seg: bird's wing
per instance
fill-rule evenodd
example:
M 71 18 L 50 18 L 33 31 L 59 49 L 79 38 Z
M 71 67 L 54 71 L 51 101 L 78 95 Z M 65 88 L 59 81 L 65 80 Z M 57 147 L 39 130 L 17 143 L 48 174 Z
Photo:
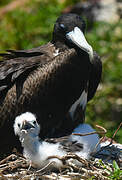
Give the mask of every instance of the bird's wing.
M 45 140 L 46 142 L 56 144 L 54 143 L 59 143 L 59 147 L 60 149 L 65 151 L 68 152 L 74 153 L 82 150 L 83 148 L 83 144 L 78 142 L 79 141 L 73 140 L 69 137 L 71 136 L 63 136 L 65 137 L 55 138 L 47 139 Z
M 38 56 L 43 54 L 47 54 L 50 55 L 50 53 L 54 53 L 52 52 L 56 49 L 55 48 L 52 43 L 50 43 L 50 42 L 46 44 L 35 48 L 24 50 L 6 50 L 6 52 L 4 53 L 0 53 L 0 57 L 4 57 L 2 58 L 6 60 L 17 58 L 24 57 L 22 58 L 29 57 Z
M 30 71 L 31 71 L 38 67 L 38 66 L 42 66 L 48 62 L 52 60 L 53 56 L 53 52 L 55 49 L 50 42 L 46 45 L 42 46 L 28 50 L 7 50 L 7 52 L 5 53 L 0 53 L 0 55 L 3 59 L 0 62 L 0 91 L 4 90 L 12 85 L 19 76 L 23 74 L 22 73 L 26 72 L 25 75 L 27 74 L 28 75 Z M 52 54 L 52 58 L 51 56 Z
M 92 99 L 96 91 L 101 79 L 102 71 L 102 64 L 101 60 L 99 55 L 98 57 L 98 55 L 94 50 L 94 59 L 92 64 L 90 65 L 92 66 L 90 74 L 88 89 L 88 98 L 87 96 L 88 100 L 87 98 L 88 101 Z
M 19 72 L 19 68 L 21 67 L 21 63 L 19 63 L 18 68 L 15 72 L 14 69 L 14 65 L 12 66 L 12 70 L 8 67 L 7 71 L 6 69 L 7 63 L 1 62 L 0 67 L 0 75 L 5 77 L 0 80 L 0 85 L 3 89 L 1 87 L 0 96 L 0 121 L 3 125 L 7 119 L 13 120 L 20 112 L 30 111 L 36 114 L 40 117 L 41 115 L 41 121 L 44 127 L 44 133 L 49 133 L 49 127 L 56 123 L 60 113 L 60 119 L 62 120 L 65 114 L 68 110 L 71 103 L 77 98 L 74 96 L 72 101 L 72 94 L 73 93 L 69 92 L 70 87 L 67 81 L 67 77 L 69 82 L 72 80 L 70 75 L 72 71 L 72 66 L 71 61 L 75 61 L 76 52 L 74 49 L 70 49 L 63 52 L 53 58 L 53 60 L 48 56 L 42 55 L 41 56 L 36 56 L 36 58 L 40 58 L 38 60 L 40 63 L 37 66 L 35 70 L 31 69 L 33 66 L 25 71 L 23 64 L 22 69 L 24 73 Z M 23 60 L 28 68 L 29 66 L 26 60 L 30 63 L 29 61 L 30 57 Z M 5 61 L 9 61 L 13 64 L 16 64 L 13 58 Z M 68 100 L 64 97 L 67 92 L 68 88 L 68 94 L 71 98 L 69 96 Z M 62 95 L 59 90 L 62 86 L 62 83 L 65 88 L 62 89 Z M 64 99 L 66 99 L 67 106 L 64 109 Z M 12 76 L 15 76 L 14 81 L 12 81 Z M 59 125 L 57 122 L 56 126 L 59 127 L 60 121 L 59 119 Z M 42 111 L 40 111 L 40 107 L 42 107 Z M 74 83 L 77 80 L 74 78 Z M 35 57 L 32 57 L 34 60 L 35 62 Z M 43 64 L 41 62 L 47 62 Z M 59 101 L 61 103 L 56 103 Z M 44 59 L 47 58 L 47 61 Z M 77 72 L 77 68 L 75 71 Z M 4 84 L 6 87 L 4 88 Z M 15 74 L 18 73 L 18 75 Z M 80 94 L 80 88 L 79 91 Z M 66 71 L 66 76 L 65 74 Z M 71 86 L 72 88 L 72 83 Z M 9 113 L 8 111 L 9 108 Z M 10 71 L 11 70 L 11 74 Z

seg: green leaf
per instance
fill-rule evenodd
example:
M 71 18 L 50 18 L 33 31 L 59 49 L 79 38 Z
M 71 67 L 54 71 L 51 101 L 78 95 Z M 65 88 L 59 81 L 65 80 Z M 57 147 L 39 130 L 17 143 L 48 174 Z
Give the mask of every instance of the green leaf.
M 113 166 L 114 170 L 119 170 L 119 167 L 115 160 L 113 162 Z

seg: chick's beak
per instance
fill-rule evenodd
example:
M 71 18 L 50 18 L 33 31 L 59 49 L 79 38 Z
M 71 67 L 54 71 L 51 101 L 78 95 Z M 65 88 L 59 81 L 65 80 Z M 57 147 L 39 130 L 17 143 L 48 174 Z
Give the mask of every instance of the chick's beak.
M 24 119 L 22 126 L 21 130 L 22 129 L 23 130 L 27 130 L 35 127 L 30 123 L 25 120 Z

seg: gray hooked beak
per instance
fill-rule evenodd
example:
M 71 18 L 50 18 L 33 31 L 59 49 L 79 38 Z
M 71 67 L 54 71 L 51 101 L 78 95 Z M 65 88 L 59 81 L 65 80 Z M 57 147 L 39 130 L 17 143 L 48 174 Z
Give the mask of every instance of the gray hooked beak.
M 66 38 L 70 40 L 80 48 L 89 54 L 90 61 L 92 64 L 93 58 L 93 50 L 91 46 L 90 46 L 86 40 L 86 39 L 82 31 L 77 27 L 75 27 L 74 30 L 66 34 Z
M 24 119 L 21 130 L 27 130 L 35 127 L 30 123 L 25 120 Z

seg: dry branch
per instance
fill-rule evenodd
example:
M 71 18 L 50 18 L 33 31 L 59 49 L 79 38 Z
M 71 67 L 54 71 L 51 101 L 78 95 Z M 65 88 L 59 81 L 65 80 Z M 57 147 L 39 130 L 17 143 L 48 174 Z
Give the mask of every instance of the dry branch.
M 80 134 L 82 133 L 72 133 L 72 135 L 84 136 L 96 134 L 101 134 L 105 135 L 107 132 L 107 130 L 101 126 L 100 125 L 96 125 L 97 128 L 101 129 L 101 131 L 97 131 L 86 133 Z

